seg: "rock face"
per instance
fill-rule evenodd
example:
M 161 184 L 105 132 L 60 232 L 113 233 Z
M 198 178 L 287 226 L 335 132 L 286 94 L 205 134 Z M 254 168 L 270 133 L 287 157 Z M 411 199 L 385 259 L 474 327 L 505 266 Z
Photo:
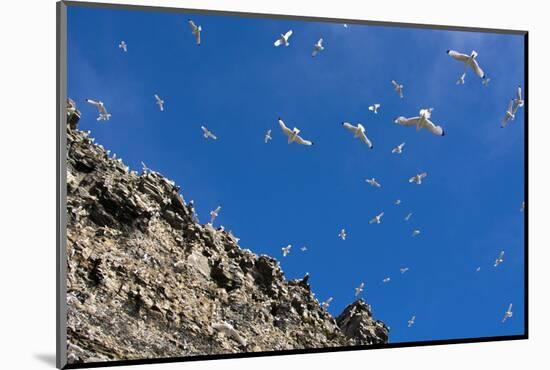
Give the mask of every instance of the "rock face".
M 268 256 L 255 254 L 238 246 L 238 239 L 222 229 L 197 223 L 192 204 L 184 201 L 176 185 L 157 173 L 146 171 L 140 175 L 130 171 L 121 161 L 109 157 L 108 152 L 77 128 L 78 117 L 69 114 L 67 118 L 67 247 L 68 363 L 74 363 L 137 359 L 344 346 L 388 342 L 388 329 L 383 323 L 374 320 L 366 303 L 360 300 L 351 305 L 335 320 L 315 299 L 306 280 L 286 280 L 277 260 Z M 351 307 L 355 307 L 354 316 L 350 315 Z

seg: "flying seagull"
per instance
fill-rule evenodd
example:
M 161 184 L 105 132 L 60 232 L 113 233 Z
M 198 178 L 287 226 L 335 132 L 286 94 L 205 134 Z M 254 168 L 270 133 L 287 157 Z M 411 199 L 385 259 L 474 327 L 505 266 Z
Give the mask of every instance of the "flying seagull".
M 479 65 L 476 58 L 478 55 L 476 51 L 472 51 L 470 55 L 465 54 L 452 50 L 447 50 L 447 54 L 456 60 L 464 63 L 465 68 L 470 67 L 479 77 L 483 79 L 485 78 L 485 74 Z
M 355 138 L 358 138 L 366 144 L 371 150 L 373 147 L 373 145 L 366 135 L 365 130 L 365 129 L 362 124 L 358 123 L 357 126 L 353 126 L 353 125 L 347 122 L 342 122 L 343 127 L 347 129 L 353 133 Z
M 421 233 L 420 230 L 416 229 L 414 231 L 413 229 L 412 237 L 416 237 L 417 236 Z
M 483 87 L 484 85 L 486 88 L 491 80 L 491 78 L 486 78 L 482 80 Z
M 118 47 L 124 51 L 125 52 L 127 52 L 127 45 L 125 41 L 123 40 L 119 43 Z
M 244 346 L 248 345 L 245 339 L 236 331 L 232 325 L 226 322 L 222 321 L 221 322 L 212 324 L 212 328 L 216 330 L 217 331 L 222 333 L 228 337 L 230 337 L 237 341 L 240 345 Z
M 214 210 L 210 211 L 211 221 L 210 219 L 210 224 L 213 224 L 215 219 L 218 217 L 219 213 L 221 210 L 221 206 L 219 206 Z
M 508 123 L 510 121 L 515 119 L 514 108 L 514 100 L 510 100 L 508 108 L 502 120 L 501 121 L 501 127 L 504 128 Z
M 401 204 L 401 200 L 399 199 L 398 199 L 393 203 L 396 205 L 400 205 Z
M 504 255 L 504 251 L 501 251 L 499 255 L 496 259 L 494 265 L 494 267 L 496 267 L 500 265 L 500 264 L 504 262 L 504 258 L 503 260 Z
M 368 107 L 369 111 L 371 111 L 376 114 L 378 113 L 378 110 L 381 106 L 381 104 L 377 103 L 374 104 Z
M 407 267 L 403 268 L 400 268 L 400 273 L 403 274 L 409 271 L 409 268 Z
M 513 316 L 512 307 L 512 303 L 510 303 L 508 308 L 504 315 L 503 320 L 502 318 L 502 323 L 504 323 L 507 319 L 512 317 Z
M 293 32 L 294 31 L 290 30 L 285 33 L 286 34 L 281 34 L 279 38 L 274 42 L 274 46 L 277 47 L 284 44 L 285 46 L 289 46 L 289 42 L 288 41 Z
M 426 177 L 427 177 L 427 172 L 422 172 L 424 173 L 420 173 L 410 178 L 409 179 L 409 183 L 414 183 L 418 185 L 422 184 L 422 180 Z
M 465 83 L 465 79 L 466 73 L 464 72 L 459 78 L 456 82 L 457 85 L 464 85 Z
M 97 101 L 90 99 L 86 99 L 86 102 L 95 106 L 98 110 L 99 114 L 96 120 L 99 121 L 106 121 L 110 119 L 112 115 L 108 113 L 102 101 Z
M 523 212 L 525 209 L 525 202 L 523 201 L 520 208 L 520 212 Z
M 380 224 L 381 222 L 381 220 L 384 214 L 384 212 L 381 212 L 381 213 L 377 215 L 372 219 L 369 222 L 369 224 L 374 224 L 372 223 Z
M 402 84 L 398 84 L 395 80 L 392 80 L 391 83 L 393 84 L 394 88 L 394 89 L 400 97 L 401 98 L 405 97 L 404 96 L 403 91 L 403 86 Z
M 310 140 L 305 140 L 300 136 L 299 135 L 300 131 L 299 129 L 295 127 L 291 130 L 287 127 L 281 118 L 279 118 L 278 121 L 281 128 L 283 132 L 288 138 L 288 144 L 295 142 L 299 144 L 309 146 L 313 145 L 313 142 L 309 141 Z
M 285 247 L 283 247 L 281 248 L 283 255 L 283 257 L 286 257 L 290 252 L 290 248 L 291 250 L 292 246 L 293 245 L 289 244 Z
M 205 139 L 212 138 L 213 140 L 217 140 L 217 138 L 207 127 L 203 126 L 201 126 L 202 132 L 203 130 L 203 135 Z
M 359 296 L 363 290 L 365 285 L 364 282 L 361 282 L 359 286 L 356 288 L 355 289 L 355 297 Z
M 314 57 L 319 53 L 324 50 L 323 42 L 323 38 L 320 38 L 316 43 L 314 46 L 313 52 L 312 53 L 312 57 Z
M 391 278 L 389 277 L 387 277 L 383 279 L 382 282 L 385 283 L 386 283 L 390 282 Z
M 193 20 L 189 19 L 188 22 L 189 25 L 193 35 L 195 36 L 197 45 L 199 45 L 200 47 L 201 41 L 201 33 L 202 29 L 200 25 L 198 26 L 195 24 Z
M 321 304 L 321 307 L 326 310 L 330 305 L 333 300 L 333 297 L 329 297 L 328 299 Z
M 522 97 L 522 90 L 521 86 L 518 86 L 517 90 L 516 99 L 515 97 L 513 101 L 514 103 L 513 113 L 515 114 L 517 111 L 519 107 L 523 107 L 524 105 L 524 101 Z
M 416 317 L 414 314 L 410 320 L 408 320 L 408 326 L 409 328 L 414 325 Z
M 410 219 L 413 214 L 411 211 L 405 218 L 404 220 L 407 221 Z
M 338 236 L 339 236 L 341 240 L 346 240 L 347 235 L 345 229 L 341 229 L 341 230 Z
M 475 271 L 478 272 L 480 272 L 481 268 L 481 267 L 478 266 Z
M 156 94 L 153 96 L 155 97 L 156 103 L 159 107 L 160 111 L 164 111 L 164 100 L 163 100 Z
M 370 185 L 374 187 L 378 187 L 379 188 L 381 187 L 380 183 L 378 183 L 376 179 L 374 177 L 371 179 L 366 179 L 365 181 Z
M 344 28 L 348 28 L 348 24 L 343 24 Z
M 437 125 L 430 120 L 433 108 L 426 109 L 421 109 L 419 112 L 419 116 L 408 118 L 401 116 L 395 118 L 394 123 L 404 126 L 416 126 L 417 131 L 423 128 L 427 129 L 431 133 L 438 136 L 444 136 L 445 134 L 444 130 L 441 126 Z
M 396 147 L 392 149 L 392 153 L 395 154 L 402 154 L 403 150 L 404 145 L 405 147 L 405 142 L 404 142 L 400 144 Z
M 307 251 L 307 247 L 305 246 L 303 246 L 299 249 L 303 252 Z
M 264 137 L 264 141 L 267 145 L 268 141 L 272 140 L 271 134 L 272 130 L 270 128 L 266 133 Z

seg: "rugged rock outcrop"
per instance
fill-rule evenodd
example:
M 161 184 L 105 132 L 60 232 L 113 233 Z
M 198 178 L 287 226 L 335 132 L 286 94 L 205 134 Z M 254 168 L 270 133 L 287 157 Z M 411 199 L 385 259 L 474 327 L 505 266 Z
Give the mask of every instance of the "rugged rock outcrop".
M 263 351 L 344 346 L 388 342 L 388 329 L 384 324 L 373 319 L 368 305 L 360 300 L 347 307 L 336 321 L 315 299 L 306 280 L 286 280 L 278 262 L 269 256 L 255 254 L 238 246 L 238 239 L 223 229 L 199 224 L 194 214 L 193 204 L 185 202 L 175 184 L 158 173 L 147 171 L 141 174 L 131 171 L 119 160 L 112 158 L 106 150 L 93 142 L 86 132 L 78 130 L 74 110 L 68 114 L 67 127 L 67 246 L 68 362 L 72 363 Z

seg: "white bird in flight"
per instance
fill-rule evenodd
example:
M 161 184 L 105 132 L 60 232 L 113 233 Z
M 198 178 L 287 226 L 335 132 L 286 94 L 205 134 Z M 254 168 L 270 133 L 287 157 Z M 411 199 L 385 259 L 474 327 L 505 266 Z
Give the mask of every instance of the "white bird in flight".
M 404 220 L 406 221 L 410 221 L 409 220 L 413 214 L 411 211 L 409 214 L 408 213 Z
M 344 28 L 348 28 L 348 24 L 343 24 Z
M 365 285 L 364 282 L 361 282 L 359 286 L 356 288 L 355 289 L 355 297 L 359 296 L 363 290 Z
M 303 246 L 299 249 L 303 252 L 307 251 L 307 247 L 305 246 Z
M 124 51 L 125 52 L 127 52 L 127 45 L 125 41 L 123 40 L 119 43 L 118 47 Z
M 372 219 L 369 222 L 369 224 L 374 224 L 372 223 L 380 224 L 381 222 L 381 220 L 384 214 L 384 212 L 381 212 L 381 213 L 377 215 Z
M 264 141 L 267 145 L 268 141 L 272 140 L 271 134 L 272 130 L 270 128 L 266 133 L 264 137 Z
M 399 199 L 398 199 L 393 203 L 396 205 L 400 205 L 401 204 L 401 200 Z
M 341 240 L 346 240 L 347 235 L 345 229 L 341 229 L 341 230 L 338 236 L 339 236 Z
M 500 264 L 504 262 L 504 258 L 503 260 L 504 255 L 504 251 L 501 251 L 499 255 L 496 259 L 494 265 L 494 267 L 496 267 L 500 265 Z
M 314 48 L 312 52 L 312 57 L 314 57 L 319 53 L 324 50 L 323 42 L 323 38 L 321 38 L 315 43 Z
M 342 124 L 344 128 L 348 129 L 350 131 L 354 134 L 354 138 L 358 138 L 366 144 L 370 149 L 374 148 L 372 143 L 366 135 L 365 129 L 362 124 L 358 123 L 357 126 L 355 126 L 347 122 L 343 122 Z
M 189 19 L 188 22 L 189 25 L 193 35 L 195 36 L 197 45 L 199 45 L 200 47 L 201 41 L 201 34 L 202 28 L 200 25 L 198 26 L 195 24 L 193 20 Z
M 510 100 L 508 108 L 504 116 L 501 121 L 501 127 L 503 128 L 507 126 L 508 122 L 515 119 L 514 108 L 514 100 Z
M 164 100 L 163 100 L 156 94 L 154 94 L 154 97 L 156 101 L 156 103 L 159 107 L 160 111 L 164 111 Z
M 289 243 L 286 247 L 282 247 L 281 249 L 283 254 L 283 257 L 285 257 L 289 254 L 292 247 L 291 243 L 290 245 Z
M 403 268 L 400 268 L 400 273 L 403 274 L 409 271 L 409 268 L 407 267 Z
M 465 54 L 452 50 L 447 50 L 447 54 L 456 60 L 464 63 L 465 68 L 470 67 L 479 77 L 483 79 L 485 78 L 485 74 L 479 65 L 476 58 L 478 55 L 476 51 L 472 51 L 470 55 Z
M 486 78 L 482 80 L 483 87 L 484 85 L 486 88 L 491 80 L 491 78 Z
M 374 104 L 368 107 L 369 111 L 371 111 L 376 114 L 378 113 L 378 110 L 381 106 L 381 104 L 377 103 Z
M 480 272 L 481 268 L 481 267 L 478 266 L 475 271 L 478 272 Z
M 390 282 L 391 278 L 389 277 L 387 277 L 383 279 L 382 282 L 385 283 L 386 283 Z
M 403 150 L 404 145 L 405 147 L 405 142 L 404 142 L 400 144 L 396 147 L 392 149 L 392 153 L 395 154 L 402 154 Z
M 394 123 L 404 126 L 416 126 L 417 131 L 423 128 L 427 129 L 431 133 L 438 136 L 444 136 L 445 134 L 444 129 L 439 125 L 437 125 L 430 120 L 433 108 L 426 109 L 421 109 L 419 112 L 419 116 L 408 118 L 401 116 L 395 118 Z
M 521 86 L 518 86 L 517 91 L 516 98 L 514 98 L 513 103 L 514 101 L 514 106 L 513 110 L 514 116 L 517 111 L 519 107 L 523 107 L 524 105 L 524 101 L 522 97 L 522 90 Z
M 219 206 L 214 210 L 210 211 L 211 221 L 210 219 L 210 224 L 213 224 L 215 219 L 218 217 L 219 213 L 221 210 L 221 206 Z
M 377 182 L 377 181 L 374 177 L 371 179 L 367 179 L 365 180 L 367 183 L 373 187 L 377 187 L 380 188 L 381 186 L 381 184 Z
M 520 212 L 524 212 L 525 208 L 525 202 L 523 201 L 520 207 Z
M 394 87 L 394 89 L 400 97 L 401 98 L 405 97 L 404 96 L 403 90 L 403 86 L 402 84 L 398 84 L 395 80 L 392 80 L 391 82 Z
M 427 172 L 422 172 L 424 173 L 420 173 L 410 178 L 409 179 L 409 183 L 414 183 L 418 185 L 422 184 L 422 180 L 427 177 Z
M 416 317 L 414 314 L 410 320 L 408 320 L 408 326 L 409 328 L 414 325 Z
M 281 128 L 283 132 L 288 138 L 288 144 L 295 142 L 299 144 L 309 146 L 313 145 L 313 142 L 309 141 L 310 140 L 305 140 L 300 136 L 299 135 L 300 131 L 299 129 L 295 127 L 291 130 L 287 127 L 281 118 L 279 118 L 278 121 Z
M 333 300 L 333 297 L 329 297 L 328 299 L 321 304 L 321 307 L 326 310 L 330 305 Z
M 86 99 L 86 102 L 95 106 L 98 110 L 99 114 L 96 120 L 99 121 L 106 121 L 110 119 L 112 115 L 108 113 L 102 101 L 97 101 L 90 99 Z
M 281 34 L 279 38 L 274 42 L 274 46 L 277 47 L 284 44 L 285 46 L 289 46 L 289 41 L 288 41 L 294 31 L 290 30 L 285 33 L 286 34 Z
M 420 230 L 416 229 L 414 231 L 413 229 L 412 237 L 416 237 L 417 236 L 421 233 Z
M 465 79 L 466 73 L 463 73 L 456 82 L 457 85 L 464 85 L 465 83 Z
M 502 318 L 502 323 L 504 323 L 507 319 L 512 317 L 513 316 L 512 307 L 512 303 L 510 303 L 508 308 L 504 315 L 503 320 Z
M 201 126 L 202 132 L 203 130 L 203 135 L 205 139 L 212 138 L 213 140 L 217 140 L 217 138 L 207 127 L 203 126 Z

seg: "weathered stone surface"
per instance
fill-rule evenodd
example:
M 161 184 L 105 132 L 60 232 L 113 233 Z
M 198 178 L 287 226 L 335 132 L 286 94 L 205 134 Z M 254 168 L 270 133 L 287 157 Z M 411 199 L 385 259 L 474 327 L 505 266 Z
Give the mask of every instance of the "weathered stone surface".
M 287 281 L 276 259 L 264 255 L 259 256 L 238 246 L 238 239 L 223 229 L 197 223 L 192 204 L 184 201 L 177 186 L 157 173 L 149 172 L 139 175 L 130 171 L 121 161 L 111 158 L 101 146 L 94 144 L 87 134 L 78 130 L 74 116 L 67 125 L 67 241 L 68 359 L 70 363 L 277 350 L 342 346 L 387 342 L 388 330 L 381 322 L 373 320 L 367 305 L 362 301 L 355 302 L 356 314 L 350 318 L 350 305 L 336 320 L 322 308 L 311 292 L 307 279 Z M 215 331 L 213 323 L 223 323 Z M 234 333 L 223 328 L 234 328 Z

